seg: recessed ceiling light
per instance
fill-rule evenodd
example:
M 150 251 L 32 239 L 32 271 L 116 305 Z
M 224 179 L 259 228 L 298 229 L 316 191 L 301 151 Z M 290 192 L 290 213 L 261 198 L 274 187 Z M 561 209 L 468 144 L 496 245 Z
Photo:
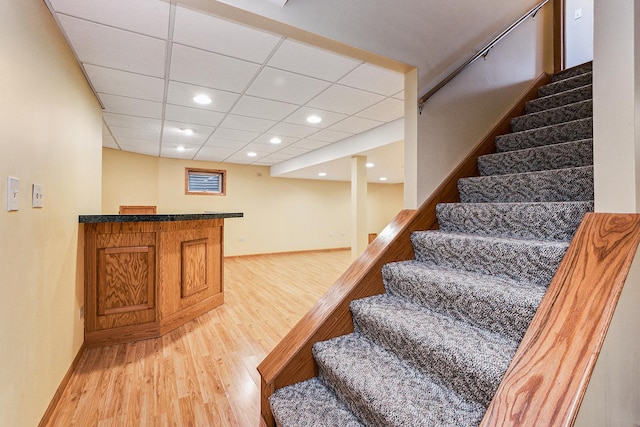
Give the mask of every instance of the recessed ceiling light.
M 193 98 L 194 102 L 199 103 L 197 104 L 207 105 L 212 103 L 212 99 L 208 96 L 203 94 L 199 94 L 201 95 L 198 95 Z
M 310 115 L 312 116 L 308 116 L 306 120 L 309 123 L 316 124 L 321 122 L 322 120 L 322 118 L 316 115 Z
M 185 147 L 183 146 L 179 146 L 175 149 L 179 152 L 181 152 L 185 151 Z
M 270 139 L 270 142 L 273 144 L 278 144 L 282 143 L 282 140 L 278 137 L 274 137 Z
M 257 155 L 257 153 L 255 152 L 249 152 L 248 151 L 247 156 L 252 157 L 256 157 Z
M 327 176 L 327 173 L 325 172 L 321 172 L 317 174 L 319 175 L 317 176 L 323 177 Z
M 189 136 L 194 134 L 194 131 L 192 129 L 186 128 L 180 128 L 179 130 L 185 134 L 185 135 L 189 135 Z
M 373 163 L 369 162 L 368 164 L 367 162 L 365 166 L 368 168 L 372 168 L 376 165 Z
M 387 181 L 387 178 L 385 177 L 380 177 L 379 180 L 382 181 Z

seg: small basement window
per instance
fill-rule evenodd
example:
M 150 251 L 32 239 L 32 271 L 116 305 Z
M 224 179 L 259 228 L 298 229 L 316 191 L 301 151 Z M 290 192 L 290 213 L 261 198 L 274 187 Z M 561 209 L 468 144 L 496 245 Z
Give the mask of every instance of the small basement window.
M 225 195 L 226 187 L 226 171 L 222 170 L 215 170 L 191 168 L 185 168 L 185 194 L 198 195 Z

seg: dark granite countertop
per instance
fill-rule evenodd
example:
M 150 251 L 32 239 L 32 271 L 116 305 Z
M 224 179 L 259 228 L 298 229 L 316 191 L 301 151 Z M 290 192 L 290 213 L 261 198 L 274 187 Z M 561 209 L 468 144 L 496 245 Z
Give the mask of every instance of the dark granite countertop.
M 204 220 L 226 218 L 239 218 L 243 217 L 243 213 L 225 213 L 208 212 L 199 214 L 198 213 L 190 214 L 144 214 L 122 215 L 110 214 L 112 215 L 79 215 L 79 223 L 102 223 L 125 222 L 167 222 L 176 221 L 199 220 Z

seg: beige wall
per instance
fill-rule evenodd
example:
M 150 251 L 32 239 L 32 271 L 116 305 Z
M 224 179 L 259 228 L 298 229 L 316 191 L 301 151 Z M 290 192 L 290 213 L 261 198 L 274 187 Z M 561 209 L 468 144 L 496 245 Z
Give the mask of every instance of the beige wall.
M 515 100 L 525 92 L 535 78 L 544 71 L 552 72 L 552 34 L 551 30 L 552 16 L 551 3 L 547 3 L 534 19 L 529 18 L 491 50 L 486 60 L 481 58 L 472 64 L 428 101 L 418 119 L 418 129 L 417 164 L 417 185 L 418 203 L 423 202 L 449 174 L 499 121 L 512 106 Z
M 37 425 L 83 342 L 83 324 L 79 318 L 79 310 L 83 302 L 83 275 L 78 249 L 79 235 L 78 214 L 100 212 L 101 138 L 101 110 L 66 44 L 42 0 L 0 1 L 0 125 L 0 237 L 0 425 L 16 427 Z M 7 179 L 9 175 L 20 179 L 19 212 L 6 212 Z M 31 186 L 34 182 L 44 186 L 44 209 L 31 208 Z
M 350 215 L 350 183 L 346 182 L 276 178 L 269 177 L 269 167 L 240 165 L 158 158 L 104 148 L 103 153 L 103 213 L 117 213 L 119 205 L 142 204 L 157 205 L 159 213 L 198 213 L 206 211 L 231 212 L 244 212 L 244 218 L 225 220 L 225 255 L 230 256 L 251 254 L 349 247 Z M 368 232 L 379 233 L 403 206 L 403 185 L 370 184 L 368 191 Z M 184 167 L 195 167 L 227 170 L 227 196 L 200 196 L 184 194 Z

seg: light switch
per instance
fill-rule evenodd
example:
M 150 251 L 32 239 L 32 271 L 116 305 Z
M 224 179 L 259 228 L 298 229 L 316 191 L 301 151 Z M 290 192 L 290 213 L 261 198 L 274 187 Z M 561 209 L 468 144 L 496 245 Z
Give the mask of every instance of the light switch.
M 574 20 L 578 20 L 578 19 L 582 18 L 582 8 L 579 8 L 574 11 Z
M 14 177 L 8 177 L 7 194 L 7 211 L 17 211 L 19 208 L 19 179 Z
M 43 206 L 43 188 L 41 184 L 33 184 L 32 195 L 32 207 L 35 208 L 42 208 Z

